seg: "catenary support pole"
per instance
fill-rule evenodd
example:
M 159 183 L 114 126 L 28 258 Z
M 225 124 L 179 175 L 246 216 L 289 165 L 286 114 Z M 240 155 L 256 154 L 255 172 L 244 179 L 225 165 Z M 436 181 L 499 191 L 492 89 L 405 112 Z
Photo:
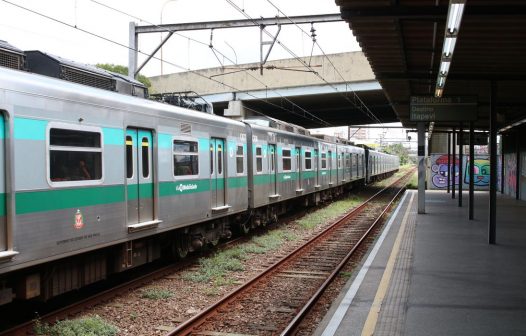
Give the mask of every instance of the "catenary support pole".
M 488 240 L 489 244 L 496 244 L 496 205 L 497 201 L 496 197 L 497 181 L 497 107 L 497 103 L 496 98 L 497 92 L 497 86 L 495 81 L 491 81 L 490 90 L 490 144 L 490 178 L 489 213 Z
M 418 146 L 418 206 L 418 214 L 425 214 L 425 122 L 417 122 L 417 128 L 418 140 L 417 138 Z
M 137 38 L 136 30 L 136 26 L 135 22 L 130 22 L 129 25 L 129 49 L 128 72 L 128 76 L 135 78 L 135 74 L 137 66 L 138 41 Z
M 469 200 L 469 220 L 474 220 L 474 163 L 475 159 L 474 146 L 474 123 L 470 121 L 469 144 Z

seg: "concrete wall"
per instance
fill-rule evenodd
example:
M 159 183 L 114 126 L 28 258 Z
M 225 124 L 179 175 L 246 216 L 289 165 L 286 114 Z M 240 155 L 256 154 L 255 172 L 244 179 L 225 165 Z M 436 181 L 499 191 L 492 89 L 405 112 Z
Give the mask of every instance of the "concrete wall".
M 447 140 L 448 134 L 444 133 L 433 133 L 432 137 L 431 138 L 431 152 L 438 153 L 447 153 L 447 149 L 448 139 Z
M 264 69 L 264 74 L 260 75 L 258 63 L 240 65 L 236 67 L 203 69 L 195 71 L 208 78 L 204 78 L 191 72 L 184 72 L 151 77 L 152 86 L 150 91 L 153 93 L 170 92 L 194 91 L 202 95 L 209 94 L 231 92 L 236 91 L 227 84 L 240 90 L 257 90 L 264 89 L 266 85 L 272 88 L 280 88 L 311 85 L 327 84 L 313 73 L 276 69 L 272 70 Z M 332 54 L 328 56 L 334 66 L 323 56 L 314 56 L 310 61 L 311 67 L 330 83 L 338 83 L 368 81 L 375 80 L 375 77 L 366 58 L 362 52 L 350 52 L 348 53 Z M 273 66 L 281 68 L 291 68 L 295 70 L 308 70 L 297 59 L 286 59 L 267 62 L 265 66 Z M 244 68 L 257 68 L 257 70 L 251 70 L 229 74 L 227 73 Z M 208 79 L 212 75 L 215 80 L 228 85 L 223 85 Z M 304 56 L 303 60 L 308 64 L 310 58 Z M 222 77 L 214 75 L 224 74 Z M 343 76 L 344 81 L 338 73 Z

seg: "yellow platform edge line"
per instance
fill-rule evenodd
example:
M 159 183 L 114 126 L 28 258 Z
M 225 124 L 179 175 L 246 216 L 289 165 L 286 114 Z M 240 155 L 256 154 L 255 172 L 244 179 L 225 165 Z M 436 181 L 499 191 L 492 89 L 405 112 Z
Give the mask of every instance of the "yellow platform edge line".
M 361 333 L 362 336 L 369 336 L 373 335 L 376 327 L 382 304 L 388 289 L 394 268 L 395 263 L 400 250 L 401 243 L 403 235 L 404 234 L 406 225 L 415 195 L 415 193 L 412 193 L 409 203 L 405 213 L 398 233 L 385 269 L 383 274 L 377 291 Z

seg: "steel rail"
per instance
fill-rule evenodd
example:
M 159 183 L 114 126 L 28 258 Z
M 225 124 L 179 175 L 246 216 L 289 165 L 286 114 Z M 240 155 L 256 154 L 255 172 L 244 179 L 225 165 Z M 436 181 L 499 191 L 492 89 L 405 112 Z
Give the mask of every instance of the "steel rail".
M 351 249 L 334 270 L 298 313 L 294 319 L 289 324 L 280 334 L 282 336 L 291 335 L 295 333 L 303 320 L 310 310 L 333 281 L 355 252 L 361 245 L 369 235 L 370 233 L 377 225 L 392 207 L 395 201 L 400 197 L 401 193 L 405 191 L 405 187 L 400 189 L 370 227 L 363 235 L 353 248 Z M 403 176 L 392 184 L 389 188 L 393 185 L 398 183 L 415 172 L 412 169 L 411 172 Z
M 63 307 L 39 317 L 39 321 L 52 324 L 59 320 L 65 319 L 103 302 L 110 300 L 119 295 L 130 291 L 153 281 L 174 273 L 191 265 L 196 263 L 201 256 L 197 256 L 180 260 L 175 264 L 170 264 L 159 269 L 153 270 L 146 274 L 138 276 L 133 279 L 119 284 Z M 31 320 L 3 331 L 0 331 L 0 336 L 32 335 L 35 322 L 35 320 Z M 222 248 L 244 241 L 247 237 L 240 237 L 227 242 L 221 245 Z M 213 251 L 208 252 L 213 254 Z
M 347 221 L 361 213 L 369 203 L 385 192 L 404 178 L 410 175 L 410 173 L 398 179 L 390 185 L 379 191 L 358 206 L 349 213 L 326 228 L 317 235 L 308 240 L 305 244 L 297 248 L 289 254 L 270 266 L 262 272 L 249 280 L 243 285 L 232 291 L 216 302 L 196 315 L 166 334 L 164 336 L 185 335 L 189 335 L 197 328 L 204 323 L 210 318 L 220 313 L 221 308 L 233 301 L 245 291 L 262 279 L 274 273 L 278 272 L 280 267 L 300 253 L 306 251 L 315 242 L 324 238 L 337 228 L 343 222 Z M 384 216 L 384 210 L 380 216 Z M 361 237 L 360 242 L 365 238 Z M 412 169 L 411 173 L 415 172 Z M 379 220 L 379 217 L 375 222 Z M 371 230 L 369 229 L 367 233 Z

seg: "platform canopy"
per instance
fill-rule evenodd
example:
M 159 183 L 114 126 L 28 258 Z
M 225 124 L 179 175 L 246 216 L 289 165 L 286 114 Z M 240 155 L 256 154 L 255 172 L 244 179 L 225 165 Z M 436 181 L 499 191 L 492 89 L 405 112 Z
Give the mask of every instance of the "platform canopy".
M 340 7 L 342 16 L 349 24 L 397 116 L 406 127 L 414 127 L 415 123 L 409 117 L 411 96 L 434 96 L 441 62 L 444 58 L 443 51 L 450 0 L 335 0 Z M 495 85 L 499 125 L 508 126 L 526 118 L 526 0 L 503 0 L 483 1 L 467 0 L 458 2 L 464 3 L 465 7 L 442 97 L 461 96 L 476 97 L 478 117 L 475 127 L 486 129 L 488 125 L 491 82 Z M 435 125 L 445 127 L 458 124 L 443 122 Z

